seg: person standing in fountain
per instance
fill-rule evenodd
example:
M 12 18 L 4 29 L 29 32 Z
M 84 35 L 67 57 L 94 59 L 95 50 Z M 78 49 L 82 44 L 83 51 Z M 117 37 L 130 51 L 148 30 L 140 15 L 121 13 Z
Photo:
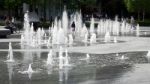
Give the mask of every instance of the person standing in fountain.
M 76 28 L 74 20 L 71 25 L 71 27 L 73 38 L 75 34 L 75 26 Z
M 131 28 L 135 29 L 135 21 L 132 15 L 131 17 L 131 21 L 130 19 L 131 27 Z
M 73 21 L 71 26 L 72 28 L 73 33 L 75 30 L 75 22 Z

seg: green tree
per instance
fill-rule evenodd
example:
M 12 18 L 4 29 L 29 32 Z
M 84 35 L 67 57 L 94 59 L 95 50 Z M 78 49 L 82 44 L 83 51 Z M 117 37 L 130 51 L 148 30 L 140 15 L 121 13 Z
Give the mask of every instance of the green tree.
M 150 5 L 150 0 L 124 0 L 126 6 L 128 11 L 132 13 L 138 13 L 138 20 L 140 20 L 140 15 L 142 12 L 142 16 L 144 17 L 142 17 L 144 22 L 145 17 L 145 14 L 150 12 L 150 7 L 149 3 Z
M 80 4 L 79 8 L 81 8 L 82 12 L 87 13 L 93 13 L 95 8 L 97 8 L 96 4 L 97 0 L 79 0 L 79 6 Z
M 13 15 L 11 14 L 15 12 L 15 8 L 16 10 L 20 5 L 20 8 L 22 4 L 22 0 L 5 0 L 4 2 L 4 6 L 8 11 L 8 15 Z
M 150 13 L 150 0 L 140 0 L 139 4 L 140 2 L 141 4 L 141 10 L 143 17 L 142 16 L 144 22 L 145 18 L 145 14 L 147 13 Z
M 78 10 L 79 8 L 79 2 L 76 0 L 68 0 L 67 3 L 67 9 L 74 11 Z

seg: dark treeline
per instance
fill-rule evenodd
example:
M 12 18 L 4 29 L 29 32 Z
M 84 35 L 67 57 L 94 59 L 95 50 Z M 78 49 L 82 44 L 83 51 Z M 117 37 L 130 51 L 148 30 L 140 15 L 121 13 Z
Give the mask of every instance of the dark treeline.
M 40 16 L 46 20 L 47 16 L 51 17 L 57 15 L 55 16 L 61 15 L 62 10 L 63 12 L 64 5 L 68 6 L 67 7 L 68 12 L 70 13 L 72 12 L 81 10 L 84 16 L 85 15 L 93 15 L 97 16 L 104 17 L 107 15 L 107 17 L 112 18 L 114 18 L 115 15 L 117 15 L 120 17 L 128 17 L 133 16 L 137 19 L 145 20 L 144 19 L 144 18 L 148 18 L 150 17 L 149 14 L 150 7 L 149 6 L 150 0 L 0 0 L 0 10 L 5 12 L 1 13 L 1 15 L 5 15 L 14 16 L 18 18 L 22 17 L 23 13 L 23 3 L 25 3 L 29 4 L 30 8 L 30 11 L 34 11 L 38 13 L 41 12 L 42 13 L 41 15 L 43 16 Z M 40 8 L 40 11 L 39 10 Z M 50 13 L 47 13 L 48 12 Z

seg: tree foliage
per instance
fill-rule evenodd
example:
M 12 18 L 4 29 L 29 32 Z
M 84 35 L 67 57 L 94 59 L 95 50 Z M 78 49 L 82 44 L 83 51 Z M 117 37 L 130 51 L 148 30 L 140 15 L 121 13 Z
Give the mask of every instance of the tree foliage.
M 139 16 L 141 12 L 143 15 L 143 21 L 144 19 L 145 13 L 150 13 L 150 0 L 124 0 L 125 6 L 126 4 L 127 9 L 129 12 L 138 13 L 138 17 Z
M 32 9 L 33 10 L 37 9 L 39 6 L 41 10 L 42 9 L 43 14 L 41 15 L 45 15 L 47 13 L 43 13 L 48 10 L 51 12 L 52 11 L 62 10 L 65 4 L 68 7 L 66 8 L 72 11 L 80 10 L 81 9 L 83 13 L 93 13 L 95 10 L 95 8 L 97 13 L 97 9 L 101 11 L 105 14 L 105 13 L 107 14 L 114 15 L 120 13 L 120 15 L 122 15 L 121 13 L 128 12 L 125 10 L 128 10 L 129 13 L 136 13 L 143 16 L 143 18 L 145 14 L 150 13 L 150 0 L 0 0 L 1 8 L 1 9 L 5 8 L 7 10 L 11 13 L 12 11 L 15 12 L 19 8 L 20 10 L 23 6 L 23 3 L 28 3 Z M 55 10 L 52 10 L 53 9 Z
M 89 7 L 93 7 L 97 5 L 96 4 L 97 0 L 80 0 L 80 2 L 81 4 Z
M 22 4 L 22 0 L 4 0 L 4 7 L 7 9 L 15 9 L 15 7 L 20 6 Z

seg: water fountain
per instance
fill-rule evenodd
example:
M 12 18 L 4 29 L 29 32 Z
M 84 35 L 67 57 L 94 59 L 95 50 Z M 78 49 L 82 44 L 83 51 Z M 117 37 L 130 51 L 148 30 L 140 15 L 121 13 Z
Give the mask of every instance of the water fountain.
M 65 67 L 70 66 L 69 62 L 68 51 L 66 48 L 65 52 L 64 65 Z
M 9 45 L 9 49 L 7 59 L 6 63 L 7 62 L 14 62 L 13 54 L 12 45 L 10 41 Z
M 69 80 L 68 79 L 69 72 L 70 68 L 66 67 L 64 70 L 65 81 Z
M 125 60 L 125 56 L 123 54 L 120 59 L 123 60 Z
M 69 45 L 72 45 L 74 40 L 73 41 L 73 37 L 72 34 L 69 34 Z
M 88 65 L 90 62 L 90 55 L 88 54 L 86 54 L 86 60 L 85 60 Z
M 86 60 L 89 60 L 90 59 L 90 55 L 88 54 L 86 54 Z
M 29 64 L 29 66 L 27 70 L 25 71 L 18 71 L 18 73 L 24 74 L 28 74 L 29 79 L 31 79 L 33 73 L 37 73 L 34 71 L 33 70 L 31 65 L 33 64 Z
M 26 73 L 33 73 L 34 72 L 31 65 L 33 64 L 29 64 L 28 71 L 27 69 Z
M 32 23 L 30 27 L 29 20 L 29 16 L 27 11 L 24 16 L 24 31 L 22 35 L 21 36 L 21 44 L 23 44 L 34 47 L 46 45 L 49 46 L 54 46 L 51 44 L 69 44 L 69 45 L 73 44 L 73 40 L 80 39 L 82 39 L 83 42 L 87 43 L 88 34 L 88 32 L 91 37 L 90 42 L 91 43 L 95 43 L 95 34 L 98 35 L 96 37 L 100 37 L 104 36 L 104 42 L 110 42 L 110 34 L 115 36 L 127 34 L 131 33 L 131 25 L 124 20 L 123 19 L 120 23 L 118 20 L 118 18 L 116 15 L 115 21 L 114 21 L 110 19 L 100 19 L 98 23 L 98 27 L 96 31 L 95 28 L 95 21 L 93 15 L 90 22 L 90 26 L 89 33 L 87 28 L 85 25 L 82 20 L 82 16 L 81 11 L 76 13 L 72 14 L 71 19 L 68 19 L 69 16 L 68 15 L 66 9 L 63 12 L 62 19 L 58 20 L 57 17 L 55 18 L 54 23 L 50 28 L 49 26 L 49 32 L 47 35 L 44 30 L 45 29 L 40 28 L 35 32 L 33 29 L 33 25 Z M 69 25 L 71 25 L 74 20 L 76 27 L 75 33 L 74 31 L 73 36 L 70 35 L 69 29 L 70 29 Z M 116 39 L 114 37 L 114 43 L 116 43 Z M 137 30 L 138 31 L 138 28 L 137 26 Z M 66 37 L 69 36 L 69 38 Z M 137 34 L 139 33 L 137 32 Z M 94 34 L 92 33 L 96 33 Z M 49 39 L 50 38 L 52 39 Z
M 11 83 L 13 75 L 14 71 L 13 73 L 14 66 L 13 68 L 14 64 L 10 63 L 7 63 L 7 65 L 9 76 L 9 80 Z
M 30 27 L 29 18 L 28 11 L 26 14 L 25 12 L 24 19 L 24 30 L 22 35 L 21 36 L 21 44 L 24 45 L 30 46 L 33 47 L 37 47 L 43 45 L 47 45 L 48 44 L 47 39 L 48 38 L 51 36 L 47 36 L 44 29 L 42 28 L 38 28 L 37 31 L 34 31 L 33 22 Z M 56 32 L 55 34 L 57 34 Z
M 53 66 L 49 65 L 47 67 L 47 71 L 48 75 L 52 74 L 53 68 Z
M 117 43 L 118 42 L 116 37 L 114 37 L 114 41 L 113 39 L 114 43 Z
M 99 35 L 102 34 L 102 21 L 100 20 L 98 24 L 97 31 L 98 36 Z
M 92 33 L 90 40 L 90 42 L 91 44 L 96 43 L 97 39 L 96 38 L 96 34 L 94 33 Z
M 140 36 L 140 31 L 139 24 L 137 24 L 136 29 L 136 36 Z
M 118 16 L 115 17 L 115 22 L 112 24 L 114 24 L 113 27 L 113 35 L 117 35 L 118 37 L 120 30 L 120 24 L 118 20 Z
M 68 24 L 69 26 L 68 22 L 69 23 L 68 19 L 68 15 L 66 9 L 65 7 L 62 15 L 62 27 L 65 35 L 67 35 L 68 31 Z
M 65 31 L 61 28 L 60 27 L 57 35 L 57 44 L 65 44 L 65 37 L 66 39 Z
M 60 70 L 63 69 L 64 63 L 63 50 L 62 46 L 61 48 L 60 46 L 59 53 L 59 68 Z
M 52 30 L 52 44 L 57 44 L 57 36 L 58 30 L 56 25 L 55 24 Z
M 52 41 L 51 43 L 52 38 L 50 37 L 49 36 L 47 43 L 47 47 L 53 46 L 51 45 Z
M 82 18 L 81 9 L 80 11 L 75 13 L 74 22 L 75 20 L 76 30 L 75 31 L 77 36 L 80 36 L 81 35 L 81 31 L 83 24 Z
M 125 28 L 126 28 L 126 22 L 124 21 L 122 21 L 121 26 L 120 32 L 122 32 L 122 35 L 125 35 L 127 31 Z
M 90 60 L 90 55 L 88 54 L 86 54 L 86 57 L 79 60 L 88 61 Z
M 91 34 L 95 33 L 94 24 L 94 20 L 93 15 L 91 19 L 90 30 L 90 34 Z
M 69 72 L 70 68 L 66 67 L 65 66 L 63 70 L 59 70 L 59 81 L 62 82 L 64 81 L 64 78 L 66 82 L 68 79 Z
M 122 19 L 122 21 L 118 21 L 118 19 L 117 15 L 114 21 L 109 19 L 101 19 L 98 24 L 97 30 L 97 34 L 100 35 L 104 35 L 108 32 L 112 33 L 110 34 L 116 36 L 123 35 L 127 35 L 125 34 L 130 35 L 131 34 L 132 35 L 134 30 L 132 30 L 134 29 L 130 27 L 132 27 L 130 23 L 129 25 L 128 21 L 127 23 L 126 20 Z
M 110 42 L 111 41 L 111 37 L 109 32 L 108 31 L 105 35 L 104 42 Z
M 94 19 L 92 16 L 91 23 L 89 33 L 87 28 L 85 25 L 81 24 L 82 22 L 81 15 L 77 15 L 76 18 L 75 22 L 77 27 L 77 29 L 75 32 L 75 37 L 79 37 L 79 39 L 74 39 L 72 35 L 68 30 L 69 19 L 65 19 L 68 17 L 66 13 L 63 16 L 63 21 L 55 19 L 55 21 L 52 27 L 50 28 L 49 29 L 47 34 L 44 29 L 40 28 L 35 32 L 34 30 L 33 32 L 33 24 L 29 25 L 27 20 L 27 16 L 25 15 L 26 19 L 24 20 L 26 21 L 24 26 L 27 27 L 24 32 L 21 36 L 21 46 L 23 45 L 27 48 L 24 48 L 25 52 L 22 52 L 27 56 L 22 56 L 20 61 L 19 61 L 18 65 L 13 68 L 11 68 L 13 67 L 8 65 L 9 79 L 10 80 L 12 79 L 12 75 L 13 69 L 16 70 L 20 70 L 20 67 L 21 66 L 25 64 L 31 63 L 35 63 L 36 67 L 35 65 L 34 67 L 45 70 L 42 73 L 42 76 L 38 76 L 41 75 L 41 74 L 38 74 L 32 78 L 36 79 L 30 81 L 34 81 L 38 79 L 43 82 L 45 83 L 45 80 L 49 82 L 51 83 L 50 77 L 52 77 L 52 82 L 54 82 L 53 79 L 58 81 L 58 74 L 59 76 L 59 81 L 68 80 L 69 70 L 70 66 L 72 67 L 71 63 L 72 64 L 77 65 L 71 72 L 71 74 L 69 77 L 74 76 L 74 78 L 70 78 L 68 82 L 73 81 L 77 79 L 77 82 L 79 81 L 79 83 L 74 82 L 76 84 L 83 83 L 80 81 L 84 81 L 86 82 L 90 80 L 91 80 L 91 74 L 90 70 L 92 69 L 93 70 L 94 69 L 97 77 L 102 78 L 103 74 L 104 75 L 107 75 L 107 71 L 106 68 L 107 68 L 109 72 L 111 70 L 115 68 L 118 71 L 121 71 L 117 73 L 117 75 L 121 73 L 121 75 L 117 76 L 118 77 L 122 76 L 122 73 L 126 73 L 127 72 L 122 72 L 119 67 L 119 69 L 118 69 L 114 67 L 118 67 L 118 63 L 121 67 L 122 69 L 122 63 L 121 65 L 120 61 L 126 62 L 124 60 L 128 58 L 125 56 L 129 54 L 122 55 L 119 51 L 119 54 L 101 55 L 96 55 L 90 56 L 89 54 L 79 53 L 69 53 L 68 55 L 68 51 L 66 48 L 65 53 L 62 47 L 60 47 L 59 52 L 59 57 L 56 52 L 56 57 L 58 57 L 58 59 L 56 58 L 55 60 L 54 56 L 55 56 L 51 49 L 49 52 L 50 48 L 47 49 L 43 48 L 43 45 L 52 46 L 50 47 L 55 48 L 53 46 L 57 45 L 58 44 L 67 44 L 71 45 L 75 43 L 74 42 L 78 41 L 82 41 L 86 43 L 92 43 L 90 44 L 98 43 L 96 38 L 100 39 L 104 38 L 104 42 L 111 42 L 111 34 L 113 38 L 114 37 L 112 42 L 116 43 L 118 42 L 117 37 L 120 33 L 124 34 L 124 35 L 129 33 L 130 31 L 128 27 L 131 26 L 125 22 L 120 23 L 117 19 L 115 21 L 109 20 L 111 19 L 101 20 L 99 21 L 98 28 L 99 29 L 95 30 L 94 25 Z M 29 64 L 26 71 L 20 71 L 20 73 L 24 74 L 28 74 L 30 79 L 31 79 L 33 73 L 37 72 L 33 70 L 31 64 Z M 9 50 L 8 59 L 9 63 L 14 61 L 11 43 L 9 43 Z M 38 59 L 35 54 L 33 54 L 32 55 L 33 51 L 30 51 L 31 47 L 37 47 L 37 46 L 42 48 L 43 49 L 38 48 L 34 51 L 39 53 Z M 106 70 L 106 73 L 97 73 L 96 71 L 100 71 Z M 21 78 L 21 82 L 26 79 L 21 76 L 18 76 Z M 143 58 L 142 59 L 142 62 L 146 62 L 141 55 L 139 59 Z M 147 56 L 150 56 L 150 51 L 148 51 Z M 99 82 L 99 79 L 94 78 L 94 82 L 98 80 Z M 15 59 L 18 59 L 19 56 L 15 56 Z M 44 53 L 46 53 L 49 51 L 48 56 Z M 131 56 L 132 59 L 126 61 L 130 61 L 130 60 L 134 61 L 132 57 Z M 46 63 L 42 61 L 46 59 Z M 52 49 L 57 51 L 59 49 Z M 81 56 L 82 57 L 84 58 L 80 60 Z M 90 41 L 88 38 L 90 35 Z M 25 51 L 29 49 L 29 52 Z M 114 59 L 118 57 L 118 60 Z M 20 79 L 18 78 L 17 83 Z M 137 35 L 139 36 L 138 33 L 137 31 Z M 116 44 L 111 44 L 114 45 L 118 45 Z M 86 79 L 81 79 L 81 78 L 85 78 Z M 86 65 L 85 63 L 86 61 L 87 63 Z M 88 64 L 89 62 L 92 64 Z M 127 62 L 127 64 L 131 64 L 129 63 Z M 109 68 L 113 66 L 113 68 Z M 98 67 L 96 66 L 100 66 L 100 68 Z M 40 50 L 36 51 L 38 49 Z M 21 70 L 25 68 L 21 68 L 22 69 Z M 42 66 L 45 65 L 47 66 Z M 16 76 L 15 74 L 14 77 Z
M 150 57 L 150 50 L 149 50 L 146 56 L 149 57 Z
M 120 56 L 119 55 L 119 53 L 116 53 L 116 57 Z
M 23 43 L 25 38 L 24 35 L 21 35 L 21 46 Z
M 36 39 L 37 43 L 37 46 L 40 46 L 42 44 L 42 40 L 41 33 L 42 32 L 41 28 L 38 28 L 36 33 L 36 37 L 37 41 Z
M 59 81 L 62 82 L 64 77 L 63 78 L 64 74 L 63 76 L 63 70 L 59 70 Z
M 148 50 L 146 57 L 148 61 L 149 63 L 150 61 L 150 50 Z
M 29 18 L 28 12 L 29 14 L 28 10 L 24 15 L 24 28 L 23 26 L 24 30 L 24 31 L 22 35 L 23 35 L 21 39 L 21 42 L 23 42 L 22 45 L 23 43 L 30 44 L 30 35 L 29 37 L 30 33 L 30 29 Z
M 124 56 L 126 55 L 123 55 L 117 59 L 121 60 L 125 60 L 129 58 Z
M 52 50 L 50 50 L 48 54 L 47 63 L 47 65 L 53 65 L 53 61 Z
M 65 44 L 68 44 L 69 42 L 68 37 L 65 37 Z
M 79 38 L 80 40 L 82 37 L 82 41 L 86 43 L 87 43 L 88 34 L 88 30 L 85 25 L 82 21 L 82 16 L 81 12 L 77 12 L 73 15 L 72 16 L 70 21 L 68 18 L 69 17 L 66 10 L 65 9 L 62 16 L 62 20 L 58 20 L 57 17 L 55 18 L 54 23 L 50 28 L 49 26 L 49 32 L 47 35 L 44 30 L 45 29 L 38 28 L 37 32 L 34 32 L 33 28 L 33 24 L 32 23 L 30 27 L 29 20 L 29 16 L 27 11 L 24 16 L 24 31 L 22 35 L 21 36 L 21 44 L 23 44 L 34 47 L 46 45 L 49 46 L 54 46 L 51 44 L 69 44 L 69 45 L 73 44 L 73 40 L 75 40 Z M 95 43 L 95 35 L 96 33 L 98 36 L 96 37 L 102 36 L 100 37 L 104 36 L 104 42 L 110 42 L 110 34 L 113 35 L 123 35 L 132 31 L 130 27 L 130 23 L 129 25 L 126 21 L 122 20 L 122 22 L 120 22 L 118 21 L 118 17 L 115 18 L 115 21 L 108 19 L 102 19 L 99 21 L 97 30 L 95 30 L 95 26 L 94 25 L 95 21 L 93 15 L 90 22 L 90 28 L 89 33 L 91 37 L 90 39 L 90 43 Z M 76 29 L 73 35 L 75 36 L 74 39 L 72 38 L 74 37 L 69 34 L 69 25 L 71 25 L 74 20 L 76 27 Z M 116 39 L 114 37 L 114 43 L 116 43 Z M 69 36 L 69 38 L 66 37 Z M 93 34 L 94 32 L 95 34 Z M 137 28 L 138 30 L 138 27 Z M 49 39 L 50 38 L 52 39 Z
M 81 32 L 81 37 L 84 37 L 86 33 L 87 35 L 88 31 L 88 30 L 85 24 L 84 24 L 82 29 Z
M 30 51 L 30 50 L 28 49 L 32 49 L 28 46 L 25 46 L 25 48 L 27 51 L 23 52 L 22 51 L 23 59 L 22 61 L 24 64 L 33 63 L 33 61 L 35 53 Z M 39 53 L 41 52 L 40 50 Z M 28 51 L 28 50 L 29 50 L 29 51 Z

